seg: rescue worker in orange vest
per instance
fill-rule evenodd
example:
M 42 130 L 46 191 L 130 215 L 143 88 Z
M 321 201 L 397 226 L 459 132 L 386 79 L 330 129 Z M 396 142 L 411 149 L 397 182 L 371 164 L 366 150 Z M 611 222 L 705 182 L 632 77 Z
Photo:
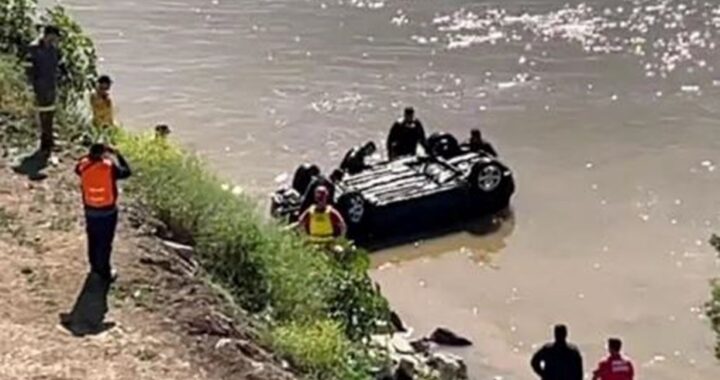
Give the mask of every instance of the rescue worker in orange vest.
M 328 189 L 323 186 L 318 186 L 314 192 L 315 203 L 302 213 L 299 219 L 298 223 L 308 235 L 313 243 L 328 243 L 337 238 L 344 236 L 346 232 L 346 225 L 340 213 L 329 204 L 329 194 Z
M 122 155 L 113 149 L 102 144 L 94 144 L 90 147 L 89 154 L 80 159 L 75 169 L 76 173 L 81 179 L 81 187 L 85 213 L 88 250 L 91 272 L 96 274 L 108 281 L 113 281 L 115 276 L 111 266 L 111 255 L 113 242 L 118 219 L 117 199 L 118 199 L 117 181 L 128 178 L 131 174 L 130 168 Z

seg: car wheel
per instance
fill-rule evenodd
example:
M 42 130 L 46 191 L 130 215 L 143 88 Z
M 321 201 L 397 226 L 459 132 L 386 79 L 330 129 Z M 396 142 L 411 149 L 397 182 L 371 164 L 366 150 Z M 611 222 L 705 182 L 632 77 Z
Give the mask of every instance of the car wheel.
M 485 163 L 481 162 L 474 165 L 469 178 L 469 181 L 472 187 L 487 193 L 492 192 L 498 188 L 502 182 L 503 178 L 503 174 L 502 170 L 498 165 L 491 163 Z
M 359 193 L 355 192 L 344 194 L 338 199 L 338 204 L 339 210 L 345 219 L 346 223 L 351 234 L 356 234 L 364 232 L 365 223 L 369 209 L 368 210 L 368 205 L 363 196 Z

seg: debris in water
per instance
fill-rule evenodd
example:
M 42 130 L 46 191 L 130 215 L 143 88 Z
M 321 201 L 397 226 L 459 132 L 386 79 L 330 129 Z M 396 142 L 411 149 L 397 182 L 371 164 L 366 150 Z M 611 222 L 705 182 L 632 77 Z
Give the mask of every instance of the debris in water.
M 599 263 L 594 263 L 593 265 L 593 269 L 598 270 L 602 267 L 601 266 Z
M 230 189 L 230 185 L 226 183 L 225 183 L 221 185 L 221 189 L 224 191 L 229 191 Z
M 670 222 L 672 225 L 676 225 L 678 223 L 677 219 L 674 219 L 674 218 L 670 220 Z
M 612 102 L 613 101 L 617 101 L 618 100 L 618 96 L 617 94 L 613 94 L 611 97 Z
M 238 196 L 243 194 L 244 193 L 244 189 L 241 186 L 237 185 L 233 187 L 231 193 L 234 195 Z
M 697 93 L 700 91 L 700 87 L 698 86 L 683 85 L 682 87 L 681 85 L 681 90 L 682 92 L 693 93 Z
M 288 175 L 287 171 L 276 176 L 274 180 L 277 183 L 283 183 L 287 181 L 289 177 L 289 173 Z
M 591 186 L 592 190 L 598 190 L 598 185 L 596 184 L 592 184 Z
M 649 219 L 650 218 L 649 215 L 645 214 L 640 214 L 639 216 L 643 221 L 647 222 Z
M 378 269 L 379 271 L 383 271 L 394 267 L 396 265 L 392 264 L 394 263 L 389 262 L 382 264 Z
M 426 287 L 427 284 L 426 283 L 424 280 L 421 280 L 417 283 L 421 286 L 419 287 L 424 287 L 422 288 Z
M 472 312 L 474 316 L 478 316 L 479 312 L 479 309 L 477 307 L 473 307 Z
M 594 166 L 595 165 L 591 162 L 587 162 L 585 166 L 588 169 L 592 169 Z

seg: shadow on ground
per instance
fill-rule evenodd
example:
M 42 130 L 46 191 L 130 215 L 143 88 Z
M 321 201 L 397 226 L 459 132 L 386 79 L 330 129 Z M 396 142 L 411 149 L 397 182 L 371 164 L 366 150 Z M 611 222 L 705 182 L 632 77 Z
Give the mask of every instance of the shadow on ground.
M 20 159 L 19 163 L 13 166 L 13 171 L 18 174 L 27 176 L 30 180 L 37 181 L 45 179 L 48 176 L 42 172 L 48 165 L 50 154 L 39 150 L 31 154 Z
M 110 282 L 94 273 L 90 273 L 86 278 L 81 291 L 70 313 L 64 313 L 60 314 L 60 323 L 75 336 L 96 335 L 114 327 L 114 323 L 104 323 L 105 314 L 108 312 L 107 298 L 110 287 Z

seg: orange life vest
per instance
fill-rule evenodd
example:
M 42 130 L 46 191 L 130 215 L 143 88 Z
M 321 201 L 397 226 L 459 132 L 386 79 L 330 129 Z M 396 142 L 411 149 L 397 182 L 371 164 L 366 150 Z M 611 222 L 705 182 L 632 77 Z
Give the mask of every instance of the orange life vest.
M 92 161 L 86 157 L 80 161 L 79 168 L 84 205 L 94 208 L 105 208 L 114 206 L 116 202 L 115 186 L 113 176 L 113 164 L 111 160 L 107 159 L 103 159 L 99 161 Z

